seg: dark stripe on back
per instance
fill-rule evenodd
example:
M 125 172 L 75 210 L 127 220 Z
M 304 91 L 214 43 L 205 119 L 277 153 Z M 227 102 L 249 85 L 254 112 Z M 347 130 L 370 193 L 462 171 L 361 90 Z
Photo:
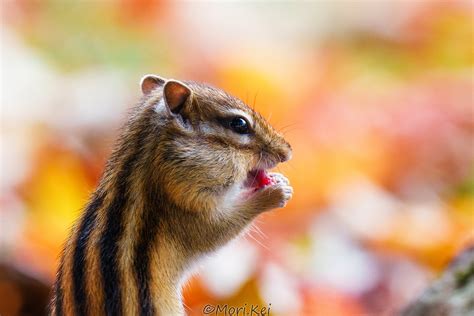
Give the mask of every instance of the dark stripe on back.
M 144 213 L 142 217 L 141 226 L 138 235 L 138 240 L 135 247 L 134 256 L 134 261 L 133 265 L 135 271 L 136 279 L 138 286 L 138 292 L 140 315 L 145 316 L 154 315 L 155 311 L 151 296 L 149 280 L 153 277 L 151 276 L 150 261 L 151 257 L 150 254 L 152 245 L 158 231 L 160 219 L 160 213 L 155 211 L 160 202 L 156 194 L 150 189 L 147 199 L 147 203 L 148 207 L 143 210 Z
M 98 210 L 102 205 L 104 196 L 95 194 L 92 201 L 88 206 L 82 219 L 77 236 L 73 258 L 73 268 L 72 273 L 74 286 L 73 286 L 75 305 L 74 303 L 76 315 L 86 315 L 87 307 L 85 276 L 86 272 L 86 249 L 89 237 L 95 226 Z
M 62 284 L 63 266 L 63 259 L 61 259 L 59 266 L 55 284 L 54 291 L 55 298 L 54 301 L 54 305 L 55 315 L 57 316 L 61 316 L 64 314 L 63 311 L 63 293 L 61 285 Z M 51 308 L 52 310 L 52 305 Z
M 135 163 L 138 159 L 144 142 L 146 129 L 144 129 L 137 137 L 137 143 L 132 145 L 138 149 L 128 157 L 123 165 L 117 166 L 121 169 L 117 175 L 115 192 L 111 203 L 107 210 L 105 231 L 103 233 L 100 240 L 100 253 L 101 269 L 104 289 L 105 309 L 107 315 L 122 315 L 122 302 L 118 260 L 119 244 L 124 228 L 124 222 L 125 209 L 128 198 L 128 189 L 129 185 L 134 185 L 129 183 L 129 178 L 132 173 Z

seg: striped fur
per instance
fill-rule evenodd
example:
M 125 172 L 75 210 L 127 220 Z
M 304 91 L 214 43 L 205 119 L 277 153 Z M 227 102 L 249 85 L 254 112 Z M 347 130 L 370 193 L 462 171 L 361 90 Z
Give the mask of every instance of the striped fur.
M 80 224 L 79 229 L 75 243 L 75 247 L 72 264 L 74 289 L 75 311 L 77 315 L 85 315 L 87 306 L 85 285 L 86 265 L 86 249 L 90 234 L 95 227 L 97 218 L 98 210 L 103 205 L 103 195 L 94 196 L 91 203 L 87 208 Z
M 263 154 L 268 165 L 281 160 L 282 155 L 289 156 L 289 146 L 262 117 L 238 100 L 217 89 L 191 82 L 186 82 L 192 94 L 180 108 L 180 115 L 175 115 L 156 107 L 164 97 L 161 86 L 144 96 L 140 104 L 134 109 L 110 158 L 98 187 L 72 231 L 63 251 L 54 288 L 50 309 L 52 315 L 179 315 L 184 313 L 180 295 L 180 289 L 183 276 L 200 256 L 215 250 L 236 236 L 261 212 L 279 206 L 288 199 L 288 186 L 278 185 L 254 194 L 242 204 L 226 193 L 247 177 L 250 166 L 261 164 Z M 255 136 L 242 145 L 236 136 L 222 129 L 218 122 L 227 110 L 245 111 L 254 121 Z

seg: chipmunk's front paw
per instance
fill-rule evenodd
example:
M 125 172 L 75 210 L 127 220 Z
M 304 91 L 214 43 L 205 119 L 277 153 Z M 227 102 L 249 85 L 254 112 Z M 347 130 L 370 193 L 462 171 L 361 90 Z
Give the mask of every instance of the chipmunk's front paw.
M 257 207 L 262 211 L 270 210 L 271 209 L 284 207 L 291 198 L 293 193 L 293 189 L 290 185 L 288 179 L 281 174 L 277 173 L 270 173 L 269 176 L 272 180 L 272 183 L 256 192 L 254 197 L 257 203 Z

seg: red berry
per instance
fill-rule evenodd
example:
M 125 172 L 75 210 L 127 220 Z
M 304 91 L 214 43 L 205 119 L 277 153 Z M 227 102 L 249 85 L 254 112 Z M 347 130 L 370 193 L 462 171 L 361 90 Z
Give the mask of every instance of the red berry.
M 269 177 L 265 171 L 266 170 L 258 170 L 257 173 L 256 178 L 258 185 L 258 187 L 263 187 L 269 185 L 273 183 L 273 180 Z

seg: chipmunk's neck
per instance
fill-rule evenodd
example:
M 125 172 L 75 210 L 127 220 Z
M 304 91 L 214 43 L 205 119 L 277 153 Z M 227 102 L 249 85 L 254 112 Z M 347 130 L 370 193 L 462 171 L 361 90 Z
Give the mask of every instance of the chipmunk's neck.
M 131 315 L 178 314 L 182 312 L 179 283 L 187 263 L 178 249 L 179 245 L 159 230 L 167 229 L 162 217 L 170 213 L 170 203 L 162 191 L 159 183 L 153 183 L 145 167 L 152 162 L 153 157 L 146 154 L 151 142 L 146 136 L 152 134 L 149 130 L 142 129 L 136 132 L 128 131 L 119 148 L 110 159 L 103 178 L 66 245 L 61 261 L 55 288 L 55 297 L 52 310 L 55 315 L 69 314 L 82 315 Z

